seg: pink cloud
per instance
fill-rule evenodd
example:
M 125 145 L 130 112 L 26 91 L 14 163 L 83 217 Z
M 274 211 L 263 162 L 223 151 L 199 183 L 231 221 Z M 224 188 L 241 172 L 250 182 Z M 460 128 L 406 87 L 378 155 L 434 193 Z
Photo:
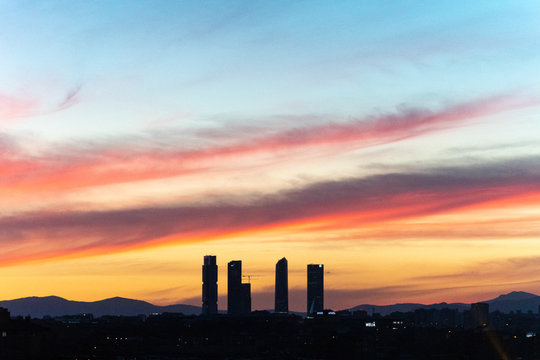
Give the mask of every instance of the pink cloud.
M 291 129 L 254 136 L 232 145 L 210 147 L 199 149 L 179 149 L 178 139 L 157 146 L 154 138 L 149 143 L 146 138 L 139 142 L 115 142 L 107 144 L 68 145 L 60 146 L 38 157 L 30 157 L 21 152 L 0 157 L 0 170 L 5 174 L 0 181 L 0 188 L 29 192 L 58 191 L 67 191 L 71 189 L 152 179 L 159 179 L 197 172 L 204 172 L 232 161 L 238 167 L 238 157 L 264 153 L 271 156 L 283 155 L 293 149 L 331 148 L 332 152 L 366 147 L 399 141 L 408 138 L 467 124 L 472 119 L 530 105 L 535 102 L 513 96 L 499 96 L 448 107 L 436 112 L 425 110 L 404 109 L 395 114 L 379 115 L 343 123 L 330 123 Z M 66 103 L 72 103 L 75 95 L 66 96 Z M 231 138 L 236 138 L 234 132 L 226 134 Z
M 35 100 L 22 99 L 5 95 L 0 93 L 0 123 L 8 122 L 14 119 L 27 116 L 33 113 L 39 109 L 39 103 Z
M 50 105 L 46 105 L 44 99 L 39 99 L 35 97 L 17 97 L 4 94 L 0 94 L 0 123 L 10 122 L 16 119 L 52 113 L 66 109 L 76 104 L 79 99 L 79 94 L 82 87 L 83 86 L 79 85 L 67 92 L 63 99 L 62 99 L 56 104 Z

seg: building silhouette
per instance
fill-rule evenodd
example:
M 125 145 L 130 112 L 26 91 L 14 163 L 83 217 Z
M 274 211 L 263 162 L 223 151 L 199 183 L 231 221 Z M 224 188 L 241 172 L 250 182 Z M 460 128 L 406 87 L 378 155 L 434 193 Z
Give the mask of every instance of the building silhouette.
M 275 281 L 275 313 L 288 313 L 288 263 L 285 257 L 276 262 Z
M 487 303 L 477 302 L 479 303 L 472 303 L 471 306 L 470 311 L 471 315 L 472 323 L 474 327 L 482 326 L 486 327 L 488 323 L 489 311 L 489 304 Z
M 228 263 L 228 284 L 227 288 L 228 290 L 227 297 L 228 301 L 227 308 L 227 313 L 233 315 L 242 313 L 242 262 L 239 260 L 235 260 Z
M 307 267 L 307 313 L 309 314 L 318 312 L 322 312 L 324 309 L 324 264 L 308 264 Z
M 249 283 L 244 283 L 242 284 L 241 285 L 241 314 L 247 314 L 251 313 L 251 284 Z
M 216 260 L 216 256 L 206 255 L 204 258 L 204 262 L 202 266 L 202 279 L 203 283 L 202 288 L 202 313 L 205 315 L 213 314 L 217 314 L 218 288 L 217 282 L 218 280 L 218 268 Z

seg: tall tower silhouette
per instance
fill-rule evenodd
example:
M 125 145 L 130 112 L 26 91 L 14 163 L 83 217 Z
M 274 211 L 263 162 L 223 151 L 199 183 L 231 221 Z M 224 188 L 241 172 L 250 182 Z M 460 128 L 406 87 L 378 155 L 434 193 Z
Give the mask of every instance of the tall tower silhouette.
M 324 310 L 324 264 L 308 264 L 307 267 L 307 313 L 310 314 L 315 312 L 319 312 Z
M 285 257 L 276 262 L 275 281 L 275 313 L 288 313 L 288 262 Z
M 242 284 L 241 285 L 241 313 L 244 314 L 250 314 L 251 312 L 251 283 L 244 283 Z
M 228 298 L 227 310 L 228 314 L 238 314 L 242 313 L 242 262 L 239 260 L 235 260 L 228 263 L 228 289 L 227 300 Z
M 216 261 L 216 256 L 206 255 L 204 258 L 204 262 L 202 268 L 202 278 L 203 282 L 202 289 L 202 300 L 203 304 L 202 308 L 202 312 L 204 315 L 213 314 L 217 314 L 218 287 L 217 282 L 218 278 L 218 267 Z

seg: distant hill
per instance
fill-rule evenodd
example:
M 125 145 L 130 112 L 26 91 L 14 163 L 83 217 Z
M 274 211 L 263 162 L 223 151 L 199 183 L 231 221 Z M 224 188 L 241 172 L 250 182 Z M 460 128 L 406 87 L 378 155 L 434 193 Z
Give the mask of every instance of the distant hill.
M 349 311 L 362 310 L 367 311 L 368 315 L 372 315 L 372 313 L 378 313 L 384 316 L 389 314 L 393 312 L 408 312 L 413 311 L 420 308 L 427 309 L 441 309 L 445 308 L 456 309 L 462 311 L 470 308 L 470 304 L 458 303 L 444 303 L 432 304 L 428 305 L 417 303 L 401 303 L 390 305 L 373 305 L 367 304 L 359 305 L 349 309 Z
M 531 311 L 535 313 L 539 313 L 540 300 L 540 296 L 529 293 L 516 291 L 510 293 L 501 295 L 491 300 L 482 301 L 489 304 L 490 312 L 497 311 L 508 313 L 511 311 L 519 311 L 526 312 Z M 432 304 L 428 305 L 416 303 L 405 303 L 389 305 L 375 305 L 365 304 L 356 306 L 348 310 L 353 311 L 360 309 L 366 310 L 370 316 L 373 312 L 383 315 L 387 315 L 393 312 L 406 312 L 413 311 L 420 308 L 429 309 L 440 309 L 445 308 L 456 309 L 461 311 L 470 309 L 470 304 L 458 303 L 444 303 Z
M 496 311 L 496 310 L 507 313 L 511 311 L 519 311 L 526 312 L 531 311 L 535 313 L 539 312 L 540 301 L 540 297 L 534 294 L 523 292 L 512 292 L 507 294 L 498 296 L 498 297 L 491 300 L 485 301 L 490 307 L 490 311 Z
M 188 315 L 197 314 L 201 314 L 201 308 L 196 306 L 182 304 L 163 306 L 159 306 L 143 301 L 117 297 L 92 302 L 72 301 L 56 296 L 49 296 L 45 297 L 30 297 L 4 301 L 0 301 L 0 306 L 8 309 L 12 316 L 30 316 L 36 318 L 40 318 L 44 316 L 56 316 L 80 314 L 92 314 L 96 317 L 105 315 L 128 316 L 157 313 L 170 312 L 182 313 Z

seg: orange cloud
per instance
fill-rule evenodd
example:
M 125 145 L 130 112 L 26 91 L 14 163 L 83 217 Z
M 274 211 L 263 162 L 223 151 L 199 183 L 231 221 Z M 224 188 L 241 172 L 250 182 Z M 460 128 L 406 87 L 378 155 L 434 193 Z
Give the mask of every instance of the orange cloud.
M 320 226 L 337 229 L 352 229 L 368 224 L 462 211 L 473 205 L 514 198 L 519 202 L 526 196 L 535 201 L 540 198 L 540 162 L 536 159 L 526 158 L 497 163 L 491 165 L 433 169 L 429 173 L 389 174 L 317 183 L 271 195 L 246 200 L 195 205 L 170 204 L 169 206 L 101 211 L 45 212 L 26 213 L 0 219 L 0 242 L 4 250 L 0 257 L 2 263 L 77 254 L 90 254 L 172 242 L 190 242 L 221 238 L 235 234 L 250 232 L 254 234 L 270 229 L 295 226 L 291 231 L 312 231 Z

